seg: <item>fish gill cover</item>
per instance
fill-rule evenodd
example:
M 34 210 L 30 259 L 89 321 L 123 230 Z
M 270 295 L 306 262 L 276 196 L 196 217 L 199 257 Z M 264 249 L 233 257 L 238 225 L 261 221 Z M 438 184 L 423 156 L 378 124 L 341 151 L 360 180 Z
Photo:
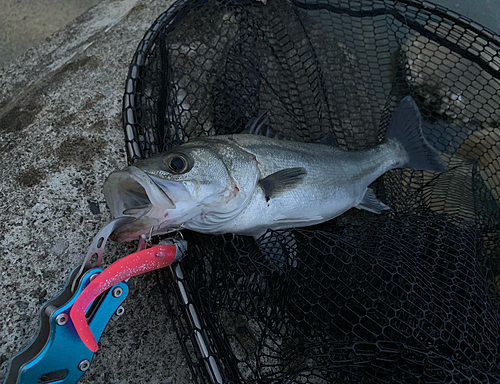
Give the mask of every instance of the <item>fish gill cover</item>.
M 124 98 L 124 125 L 129 165 L 198 136 L 241 133 L 250 120 L 267 113 L 268 131 L 284 140 L 315 142 L 325 140 L 346 150 L 361 150 L 381 142 L 395 107 L 408 94 L 415 99 L 422 113 L 424 136 L 442 155 L 450 170 L 441 174 L 404 169 L 391 170 L 371 185 L 379 199 L 391 208 L 380 215 L 354 209 L 328 222 L 305 229 L 269 232 L 258 240 L 241 236 L 212 236 L 183 231 L 191 251 L 179 266 L 160 272 L 159 281 L 196 383 L 388 383 L 500 382 L 500 303 L 499 299 L 500 259 L 500 37 L 471 21 L 434 5 L 411 0 L 387 1 L 308 0 L 304 1 L 179 1 L 157 19 L 140 44 L 131 65 Z M 285 253 L 294 258 L 273 266 L 272 255 L 282 258 Z

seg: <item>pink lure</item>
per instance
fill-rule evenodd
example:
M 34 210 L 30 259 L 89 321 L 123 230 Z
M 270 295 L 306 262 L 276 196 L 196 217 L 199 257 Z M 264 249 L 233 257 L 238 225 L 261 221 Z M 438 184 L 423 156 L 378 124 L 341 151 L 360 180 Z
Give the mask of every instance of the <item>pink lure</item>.
M 175 245 L 165 245 L 161 244 L 153 247 L 136 252 L 118 260 L 101 272 L 96 278 L 92 280 L 75 301 L 70 312 L 70 317 L 78 334 L 83 342 L 91 351 L 96 352 L 98 349 L 98 345 L 90 329 L 85 316 L 85 312 L 94 299 L 114 285 L 131 277 L 147 272 L 165 267 L 172 264 L 176 258 L 177 249 Z

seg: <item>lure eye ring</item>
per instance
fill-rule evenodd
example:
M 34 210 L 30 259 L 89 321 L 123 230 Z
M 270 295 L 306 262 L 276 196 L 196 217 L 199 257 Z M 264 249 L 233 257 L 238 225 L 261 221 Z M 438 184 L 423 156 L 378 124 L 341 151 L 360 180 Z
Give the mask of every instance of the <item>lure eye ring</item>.
M 183 154 L 179 153 L 173 153 L 166 156 L 163 161 L 169 172 L 173 174 L 183 174 L 188 172 L 192 168 L 193 164 L 189 157 Z

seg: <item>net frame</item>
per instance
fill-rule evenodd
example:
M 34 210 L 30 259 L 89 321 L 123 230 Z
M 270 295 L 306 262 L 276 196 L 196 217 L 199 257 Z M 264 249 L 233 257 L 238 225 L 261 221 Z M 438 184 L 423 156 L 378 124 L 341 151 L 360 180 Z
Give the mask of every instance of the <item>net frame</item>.
M 437 5 L 408 0 L 395 1 L 325 2 L 291 2 L 292 6 L 308 11 L 320 9 L 352 17 L 381 16 L 389 15 L 409 28 L 402 34 L 408 36 L 410 30 L 469 61 L 478 65 L 480 69 L 494 78 L 499 79 L 499 56 L 500 36 L 467 18 Z M 216 339 L 216 333 L 207 331 L 207 326 L 217 329 L 224 328 L 219 324 L 207 324 L 208 319 L 202 319 L 199 310 L 201 306 L 199 288 L 210 283 L 209 279 L 205 282 L 198 274 L 190 280 L 188 271 L 178 264 L 168 272 L 160 272 L 159 284 L 165 294 L 165 301 L 177 324 L 178 336 L 197 382 L 253 382 L 241 372 L 245 369 L 260 373 L 259 382 L 281 382 L 286 379 L 276 376 L 272 369 L 264 364 L 257 368 L 242 368 L 238 360 L 234 358 L 234 346 Z M 151 139 L 144 139 L 141 124 L 143 117 L 140 104 L 141 83 L 144 72 L 148 70 L 146 63 L 148 55 L 155 47 L 157 37 L 179 24 L 193 8 L 204 7 L 215 2 L 209 1 L 183 1 L 177 2 L 156 20 L 139 45 L 130 67 L 123 104 L 123 120 L 129 165 L 139 159 L 146 158 L 173 145 L 182 143 L 187 137 L 169 137 L 164 131 L 156 132 Z M 401 201 L 388 190 L 393 183 L 401 184 L 406 175 L 402 171 L 393 173 L 377 184 L 377 195 L 391 199 L 399 214 L 404 213 L 404 206 L 420 205 L 422 201 L 439 201 L 439 207 L 434 212 L 450 212 L 450 208 L 443 207 L 450 201 L 460 200 L 460 196 L 451 196 L 434 184 L 447 181 L 426 180 L 433 188 L 423 189 L 413 196 L 411 202 Z M 480 236 L 458 230 L 456 240 L 465 235 L 471 244 L 490 242 L 489 251 L 499 242 L 497 227 L 498 216 L 490 214 L 498 211 L 495 198 L 487 188 L 475 192 L 482 196 L 481 203 L 473 202 L 474 212 L 472 219 L 482 232 Z M 365 377 L 352 372 L 329 377 L 319 366 L 310 368 L 308 375 L 289 372 L 285 382 L 355 382 L 372 382 L 389 377 L 391 373 L 386 367 L 379 366 Z M 376 140 L 381 140 L 398 96 L 391 98 L 393 87 L 391 83 L 390 91 L 382 86 L 386 96 L 382 104 L 378 101 L 371 118 L 380 122 Z M 428 103 L 429 96 L 420 84 L 415 81 L 403 86 L 408 93 L 415 95 L 423 114 L 427 120 L 442 118 L 443 113 L 433 104 Z M 466 165 L 461 164 L 453 168 L 453 172 L 469 174 L 473 180 L 491 179 L 495 172 L 487 173 L 476 164 Z M 252 249 L 247 240 L 222 237 L 215 239 L 204 236 L 204 241 L 214 244 L 221 249 L 234 241 L 244 249 Z M 459 36 L 454 44 L 449 37 L 461 29 L 463 39 L 471 32 L 474 36 L 474 42 L 480 41 L 484 43 L 481 49 L 474 48 L 472 42 L 467 49 L 460 43 Z M 410 46 L 407 51 L 400 52 L 399 62 L 405 64 L 397 67 L 402 78 L 412 70 L 408 63 L 412 53 Z M 398 382 L 418 382 L 422 378 L 407 365 Z M 498 371 L 470 373 L 469 379 L 478 377 L 487 381 L 498 377 Z M 491 262 L 491 271 L 481 270 L 480 274 L 498 275 L 495 258 L 490 252 L 485 265 Z M 221 2 L 224 7 L 256 6 L 252 1 Z M 435 20 L 452 26 L 445 36 L 442 30 L 429 28 Z M 159 121 L 159 125 L 179 125 L 179 118 L 169 121 Z M 355 237 L 347 227 L 340 241 Z M 467 223 L 453 222 L 455 228 L 467 227 Z M 444 374 L 444 381 L 453 381 L 456 377 Z M 402 352 L 387 348 L 386 353 L 395 354 Z M 306 232 L 295 232 L 295 240 Z M 204 307 L 201 313 L 211 313 L 211 309 Z M 373 89 L 371 96 L 379 94 L 380 89 Z M 407 359 L 419 359 L 416 352 Z M 467 213 L 460 212 L 461 218 L 467 219 Z M 476 189 L 480 182 L 466 188 Z M 367 348 L 367 352 L 371 346 L 361 344 L 360 348 Z M 231 260 L 232 254 L 228 252 L 226 261 Z M 482 110 L 479 105 L 472 115 Z M 313 342 L 306 348 L 315 349 Z M 359 214 L 358 220 L 364 219 L 365 215 Z M 383 354 L 384 349 L 382 345 L 378 352 Z M 421 173 L 421 180 L 429 177 Z M 491 282 L 492 275 L 484 279 Z M 241 122 L 231 122 L 241 127 Z M 314 232 L 320 237 L 323 232 Z M 490 128 L 495 132 L 496 124 Z M 342 144 L 349 149 L 348 142 Z M 322 226 L 321 231 L 329 229 Z M 361 251 L 364 244 L 359 244 Z M 490 285 L 485 290 L 492 290 Z

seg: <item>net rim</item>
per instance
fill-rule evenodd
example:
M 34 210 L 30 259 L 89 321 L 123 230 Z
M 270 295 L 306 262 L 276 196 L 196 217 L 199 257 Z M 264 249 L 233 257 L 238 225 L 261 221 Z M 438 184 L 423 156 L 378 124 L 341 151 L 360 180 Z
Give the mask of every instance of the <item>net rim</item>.
M 128 165 L 132 164 L 135 159 L 141 159 L 145 158 L 136 142 L 138 138 L 136 127 L 140 122 L 136 112 L 137 84 L 140 78 L 140 69 L 145 67 L 145 59 L 152 48 L 160 31 L 167 27 L 180 13 L 184 7 L 188 6 L 192 8 L 202 6 L 213 2 L 213 0 L 201 0 L 197 1 L 187 0 L 177 0 L 164 12 L 156 19 L 140 41 L 133 56 L 125 83 L 125 90 L 122 103 L 122 123 L 124 134 Z M 463 15 L 452 11 L 447 8 L 427 1 L 411 0 L 395 0 L 393 4 L 394 12 L 398 12 L 397 7 L 402 4 L 426 11 L 446 19 L 475 33 L 482 38 L 497 45 L 500 53 L 500 35 L 488 28 Z M 380 4 L 385 14 L 389 8 L 388 3 L 375 0 L 372 5 Z M 292 4 L 306 9 L 309 4 L 295 0 L 291 0 Z M 245 4 L 245 0 L 234 0 L 230 2 Z M 418 32 L 426 31 L 423 26 Z

